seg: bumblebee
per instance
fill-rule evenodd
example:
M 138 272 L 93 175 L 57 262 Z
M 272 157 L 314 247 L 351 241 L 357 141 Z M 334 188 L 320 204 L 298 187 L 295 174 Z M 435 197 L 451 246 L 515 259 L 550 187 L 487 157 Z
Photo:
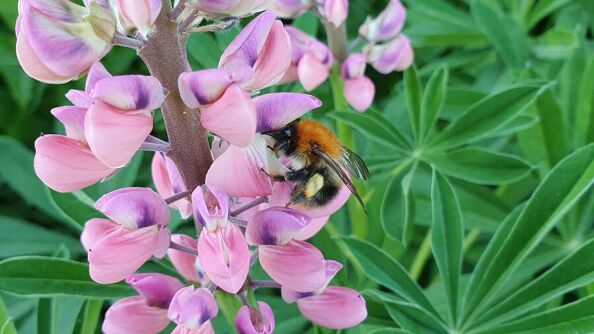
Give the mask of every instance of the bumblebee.
M 273 181 L 287 181 L 294 182 L 295 186 L 292 192 L 290 204 L 300 204 L 310 207 L 323 207 L 332 201 L 338 194 L 343 184 L 347 187 L 364 208 L 363 201 L 352 182 L 351 175 L 363 179 L 368 179 L 370 175 L 369 171 L 362 159 L 356 154 L 341 144 L 332 131 L 317 121 L 309 120 L 296 120 L 281 130 L 265 133 L 273 139 L 273 143 L 270 147 L 277 155 L 289 157 L 290 163 L 290 170 L 283 175 L 272 176 Z

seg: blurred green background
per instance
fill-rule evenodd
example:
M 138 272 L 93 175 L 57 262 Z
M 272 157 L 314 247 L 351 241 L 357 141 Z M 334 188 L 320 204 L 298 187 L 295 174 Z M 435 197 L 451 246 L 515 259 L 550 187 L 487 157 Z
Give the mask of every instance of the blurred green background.
M 551 86 L 535 103 L 502 132 L 476 143 L 481 147 L 519 157 L 534 168 L 511 182 L 485 185 L 465 177 L 455 178 L 453 185 L 458 193 L 467 229 L 465 241 L 463 272 L 470 273 L 503 218 L 529 197 L 548 171 L 571 151 L 594 141 L 594 0 L 405 0 L 407 22 L 404 31 L 412 40 L 418 74 L 423 84 L 435 70 L 445 66 L 450 70 L 446 96 L 438 125 L 442 127 L 458 117 L 474 103 L 486 96 L 518 83 L 537 82 Z M 28 78 L 19 67 L 15 54 L 15 27 L 17 0 L 1 0 L 0 8 L 0 260 L 19 256 L 42 255 L 85 262 L 85 253 L 77 240 L 84 220 L 97 215 L 88 204 L 108 191 L 132 185 L 151 186 L 150 153 L 138 153 L 130 165 L 110 180 L 73 194 L 57 194 L 47 189 L 35 176 L 32 165 L 34 140 L 42 133 L 63 133 L 62 129 L 49 112 L 52 108 L 68 104 L 63 95 L 70 89 L 82 89 L 84 80 L 62 85 L 45 85 Z M 340 284 L 360 289 L 386 291 L 357 267 L 342 243 L 333 237 L 351 235 L 375 245 L 402 264 L 437 305 L 444 296 L 436 291 L 437 264 L 429 256 L 427 236 L 431 224 L 430 169 L 420 166 L 412 182 L 411 191 L 414 195 L 416 211 L 413 230 L 406 249 L 390 228 L 392 211 L 390 200 L 394 175 L 390 171 L 404 158 L 374 141 L 362 128 L 356 128 L 357 149 L 369 165 L 375 176 L 365 186 L 369 215 L 364 223 L 349 224 L 346 209 L 332 217 L 331 224 L 312 241 L 329 257 L 344 262 L 346 267 L 337 280 Z M 0 319 L 10 319 L 19 333 L 94 333 L 94 329 L 84 329 L 89 314 L 101 315 L 110 301 L 87 300 L 69 296 L 39 297 L 0 293 Z M 572 215 L 581 228 L 561 228 L 552 232 L 530 259 L 532 266 L 524 281 L 546 269 L 592 236 L 592 203 L 584 200 Z M 377 94 L 373 109 L 404 134 L 410 136 L 402 72 L 383 76 L 369 68 L 367 74 L 376 82 Z M 189 39 L 188 50 L 193 69 L 215 67 L 222 51 L 239 30 L 233 29 L 224 33 L 194 35 Z M 275 307 L 278 333 L 326 332 L 299 317 L 295 305 L 284 306 L 275 291 L 257 294 Z M 132 50 L 115 47 L 102 62 L 113 75 L 147 73 L 145 68 Z M 397 316 L 380 301 L 367 294 L 370 317 L 365 324 L 347 332 L 366 333 L 373 329 L 395 326 Z M 376 15 L 388 1 L 351 0 L 348 28 L 352 40 L 367 15 Z M 324 107 L 310 115 L 332 126 L 335 120 L 325 116 L 334 109 L 330 86 L 327 82 L 312 93 L 322 99 Z M 324 41 L 324 34 L 316 18 L 308 14 L 295 20 L 294 24 Z M 592 287 L 584 287 L 572 295 L 551 303 L 551 307 L 591 294 Z M 176 213 L 171 230 L 191 234 L 192 224 L 182 221 Z M 163 123 L 157 112 L 154 135 L 166 139 Z M 170 265 L 151 262 L 143 269 L 171 272 Z M 297 83 L 274 88 L 279 91 L 304 91 Z M 230 330 L 222 315 L 216 321 L 221 333 Z M 0 321 L 0 334 L 12 333 L 8 322 Z

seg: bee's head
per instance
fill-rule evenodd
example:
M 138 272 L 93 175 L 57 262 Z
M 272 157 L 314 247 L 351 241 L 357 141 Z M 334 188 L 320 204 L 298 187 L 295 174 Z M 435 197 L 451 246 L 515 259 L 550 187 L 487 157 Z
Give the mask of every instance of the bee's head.
M 283 152 L 287 155 L 291 145 L 290 145 L 294 130 L 294 123 L 292 123 L 281 129 L 264 133 L 266 135 L 270 136 L 275 141 L 274 150 Z

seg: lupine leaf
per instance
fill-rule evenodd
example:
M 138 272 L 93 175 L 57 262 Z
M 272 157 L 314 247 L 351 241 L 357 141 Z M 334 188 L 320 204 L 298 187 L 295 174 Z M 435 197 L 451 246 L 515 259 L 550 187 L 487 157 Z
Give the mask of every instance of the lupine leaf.
M 413 66 L 404 72 L 404 89 L 409 120 L 416 143 L 418 143 L 420 133 L 421 121 L 422 98 L 423 94 L 421 84 L 414 66 Z
M 445 95 L 447 90 L 448 72 L 447 68 L 442 67 L 434 72 L 427 83 L 422 99 L 420 118 L 420 140 L 423 141 L 430 133 L 436 121 L 437 117 L 445 102 Z
M 415 217 L 415 205 L 413 193 L 410 188 L 416 167 L 415 165 L 410 169 L 406 169 L 394 175 L 388 184 L 383 197 L 380 209 L 380 220 L 384 230 L 391 237 L 402 242 L 403 246 L 406 247 L 412 235 Z

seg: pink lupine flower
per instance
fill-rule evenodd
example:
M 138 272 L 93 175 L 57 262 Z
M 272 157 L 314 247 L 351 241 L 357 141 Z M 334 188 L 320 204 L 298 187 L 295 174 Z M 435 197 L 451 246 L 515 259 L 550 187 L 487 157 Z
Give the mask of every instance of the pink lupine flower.
M 184 192 L 186 191 L 186 187 L 183 181 L 180 173 L 173 161 L 161 152 L 155 152 L 151 165 L 152 177 L 155 187 L 160 195 L 165 199 Z M 188 219 L 192 214 L 192 209 L 191 202 L 187 199 L 181 199 L 169 205 L 176 209 L 180 212 L 182 219 Z
M 208 105 L 216 101 L 221 98 L 227 89 L 233 82 L 226 71 L 222 69 L 217 68 L 215 69 L 210 69 L 193 72 L 186 72 L 181 74 L 178 80 L 178 85 L 180 89 L 180 95 L 185 104 L 191 108 L 200 108 Z
M 335 26 L 338 27 L 345 21 L 348 15 L 349 5 L 348 0 L 323 0 L 323 13 L 327 20 Z
M 235 326 L 236 329 L 239 334 L 270 334 L 274 332 L 275 322 L 274 315 L 269 305 L 263 302 L 258 302 L 258 309 L 247 306 L 243 306 L 238 312 L 236 317 Z
M 326 261 L 326 282 L 324 286 L 317 291 L 307 292 L 298 292 L 285 287 L 282 288 L 282 296 L 284 301 L 288 303 L 296 302 L 299 310 L 304 317 L 313 322 L 324 327 L 335 329 L 343 329 L 352 327 L 357 325 L 366 319 L 367 315 L 366 303 L 364 299 L 357 291 L 347 288 L 327 285 L 342 267 L 342 265 L 334 261 Z
M 219 229 L 215 232 L 202 231 L 199 237 L 197 246 L 199 259 L 203 269 L 209 280 L 225 291 L 235 294 L 243 287 L 249 271 L 250 263 L 250 256 L 249 249 L 242 231 L 234 225 L 230 224 L 227 227 Z
M 306 226 L 296 235 L 295 240 L 307 240 L 311 238 L 317 234 L 325 226 L 329 219 L 327 215 L 326 217 L 312 218 L 310 223 Z
M 118 282 L 134 272 L 142 265 L 153 256 L 160 258 L 164 256 L 169 246 L 170 235 L 166 226 L 170 222 L 169 210 L 165 202 L 158 194 L 147 188 L 124 188 L 105 195 L 95 203 L 95 208 L 109 219 L 91 219 L 85 225 L 81 238 L 82 243 L 87 251 L 91 278 L 99 283 L 106 284 Z
M 115 0 L 115 6 L 116 6 L 121 19 L 122 25 L 126 31 L 130 31 L 137 30 L 145 39 L 152 30 L 154 22 L 155 22 L 161 10 L 162 1 L 158 0 Z
M 36 174 L 48 187 L 61 192 L 75 191 L 91 185 L 107 177 L 128 163 L 152 130 L 152 111 L 160 106 L 163 101 L 163 90 L 159 82 L 154 77 L 140 76 L 127 76 L 111 77 L 100 63 L 96 63 L 90 70 L 85 91 L 69 91 L 67 97 L 77 106 L 56 108 L 52 112 L 66 127 L 66 136 L 54 135 L 44 135 L 35 142 L 36 152 L 34 164 Z
M 293 81 L 298 79 L 307 91 L 313 90 L 327 79 L 334 60 L 331 52 L 327 46 L 309 35 L 294 27 L 290 26 L 285 28 L 291 39 L 292 45 L 292 58 L 291 67 L 285 75 L 282 81 L 287 82 Z
M 313 4 L 313 0 L 276 0 L 272 5 L 270 9 L 275 14 L 280 17 L 287 18 L 294 18 L 306 12 L 312 8 Z
M 45 1 L 27 0 L 20 0 L 18 6 L 19 15 L 16 26 L 17 42 L 17 55 L 19 62 L 26 73 L 37 80 L 48 83 L 63 83 L 71 80 L 83 74 L 98 60 L 108 53 L 111 48 L 111 41 L 115 31 L 116 21 L 112 14 L 94 2 L 89 3 L 86 8 L 67 0 L 49 0 Z
M 256 13 L 265 10 L 271 5 L 274 0 L 229 0 L 225 1 L 215 0 L 190 0 L 188 4 L 202 11 L 215 16 L 222 16 L 226 17 L 229 16 L 241 17 L 246 16 L 252 13 Z
M 167 254 L 173 266 L 186 280 L 200 283 L 204 286 L 207 281 L 205 277 L 201 266 L 197 256 L 184 252 L 170 248 L 167 252 Z M 172 242 L 190 249 L 197 249 L 197 240 L 194 239 L 186 235 L 176 234 L 171 236 L 171 242 Z
M 170 303 L 176 292 L 184 287 L 180 281 L 172 277 L 156 273 L 150 274 L 139 274 L 128 276 L 125 281 L 138 292 L 140 296 L 127 297 L 115 303 L 107 310 L 102 327 L 102 331 L 106 334 L 147 333 L 159 333 L 168 326 L 169 322 L 167 315 L 167 311 Z
M 213 318 L 218 314 L 218 306 L 212 294 L 208 289 L 202 288 L 196 289 L 192 286 L 188 286 L 178 291 L 173 298 L 169 306 L 168 315 L 169 319 L 178 325 L 172 333 L 187 334 L 210 333 L 214 333 L 209 320 Z
M 273 280 L 289 289 L 297 291 L 314 291 L 322 287 L 326 281 L 325 270 L 325 261 L 321 252 L 312 245 L 302 241 L 293 240 L 298 233 L 310 222 L 310 218 L 295 210 L 279 207 L 274 207 L 259 212 L 249 223 L 246 232 L 246 238 L 250 244 L 258 246 L 258 255 L 261 266 Z
M 405 9 L 399 0 L 391 0 L 384 10 L 380 14 L 380 15 L 373 19 L 368 17 L 364 24 L 359 29 L 359 34 L 366 39 L 373 42 L 386 41 L 395 38 L 401 31 L 405 21 L 406 13 Z
M 223 188 L 227 194 L 234 197 L 252 197 L 268 195 L 272 193 L 272 184 L 268 175 L 269 167 L 269 158 L 276 159 L 270 156 L 265 137 L 260 134 L 256 134 L 251 144 L 244 147 L 230 146 L 215 160 L 207 175 L 206 184 Z M 310 95 L 293 93 L 277 93 L 275 94 L 268 94 L 256 97 L 253 101 L 256 111 L 256 131 L 260 133 L 280 129 L 311 110 L 321 106 L 320 100 Z
M 239 83 L 246 91 L 256 91 L 270 86 L 278 82 L 286 72 L 290 64 L 290 54 L 291 46 L 289 38 L 281 22 L 270 12 L 264 12 L 250 22 L 228 46 L 220 58 L 219 67 L 224 69 L 229 74 L 233 81 Z
M 220 228 L 224 228 L 228 226 L 229 207 L 228 198 L 225 192 L 220 188 L 212 186 L 202 186 L 195 189 L 192 195 L 192 199 L 195 221 L 205 227 L 208 232 L 214 232 Z
M 344 95 L 348 103 L 357 111 L 362 112 L 368 109 L 372 104 L 375 94 L 375 87 L 373 83 L 369 78 L 365 76 L 366 62 L 365 56 L 361 54 L 351 54 L 343 63 L 341 69 L 341 76 L 344 82 Z
M 388 74 L 394 71 L 403 71 L 412 65 L 414 58 L 414 54 L 409 40 L 405 35 L 401 34 L 388 43 L 377 45 L 367 45 L 364 49 L 364 53 L 368 60 L 377 71 L 383 74 Z

